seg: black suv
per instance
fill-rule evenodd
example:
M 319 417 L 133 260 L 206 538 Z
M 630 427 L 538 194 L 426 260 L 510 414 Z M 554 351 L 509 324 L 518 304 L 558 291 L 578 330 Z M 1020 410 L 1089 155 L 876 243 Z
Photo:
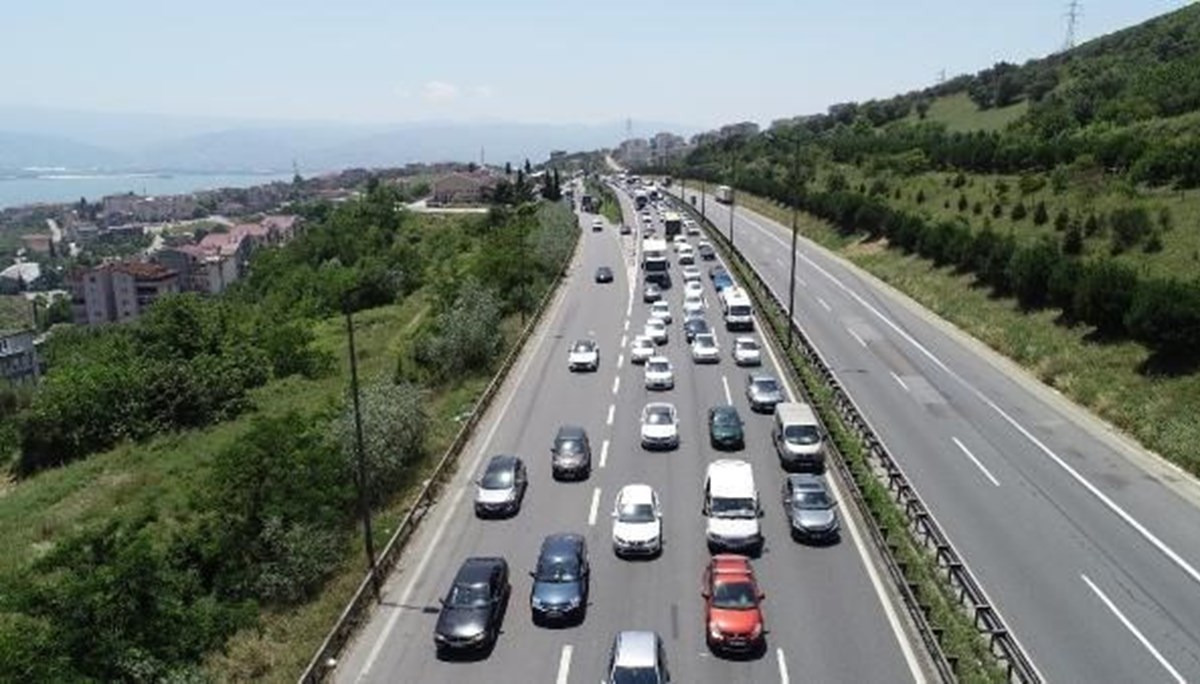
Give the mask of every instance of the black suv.
M 486 651 L 496 643 L 511 590 L 508 565 L 504 558 L 497 557 L 469 557 L 461 565 L 447 594 L 441 601 L 442 607 L 433 633 L 439 659 L 456 652 Z
M 554 621 L 581 622 L 585 616 L 589 591 L 589 567 L 586 544 L 583 535 L 571 533 L 558 533 L 547 536 L 543 541 L 535 570 L 530 573 L 533 579 L 530 600 L 532 619 L 536 625 Z
M 551 449 L 552 457 L 552 475 L 556 480 L 569 479 L 586 479 L 590 475 L 592 459 L 589 439 L 585 429 L 579 426 L 571 425 L 560 426 Z

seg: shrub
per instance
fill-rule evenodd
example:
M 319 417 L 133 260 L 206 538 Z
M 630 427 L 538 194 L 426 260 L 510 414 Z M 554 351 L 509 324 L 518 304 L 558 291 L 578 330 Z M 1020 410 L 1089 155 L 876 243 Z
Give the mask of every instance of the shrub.
M 982 214 L 983 207 L 981 202 L 977 201 L 972 205 L 972 213 L 977 216 Z
M 1065 318 L 1069 320 L 1076 318 L 1073 301 L 1075 292 L 1082 273 L 1082 264 L 1077 258 L 1059 258 L 1054 265 L 1047 283 L 1047 293 L 1046 304 L 1061 309 Z
M 1019 202 L 1014 205 L 1010 215 L 1013 221 L 1021 221 L 1027 216 L 1027 212 L 1026 208 L 1022 202 Z
M 1152 231 L 1152 222 L 1150 216 L 1145 207 L 1136 206 L 1134 207 L 1124 207 L 1113 210 L 1108 218 L 1112 231 L 1112 253 L 1120 253 L 1136 245 Z
M 1200 352 L 1200 282 L 1185 283 L 1172 279 L 1145 279 L 1136 287 L 1125 322 L 1130 334 L 1163 354 L 1174 357 L 1196 357 Z
M 926 199 L 925 193 L 924 193 L 923 189 L 919 189 L 916 195 L 916 204 L 923 204 Z
M 1083 250 L 1083 237 L 1081 228 L 1077 222 L 1072 222 L 1067 229 L 1064 237 L 1062 249 L 1064 254 L 1076 256 L 1081 254 Z
M 1044 239 L 1031 244 L 1023 245 L 1015 250 L 1008 265 L 1007 275 L 1010 286 L 1020 305 L 1026 309 L 1040 308 L 1047 302 L 1048 283 L 1056 263 L 1060 258 L 1058 250 L 1052 241 Z
M 1044 188 L 1046 184 L 1046 180 L 1044 176 L 1035 174 L 1021 176 L 1018 182 L 1018 188 L 1023 195 L 1029 195 L 1037 192 Z
M 434 370 L 437 378 L 444 380 L 466 371 L 485 370 L 498 359 L 503 347 L 503 337 L 497 333 L 502 316 L 500 301 L 492 289 L 483 287 L 475 279 L 469 279 L 460 288 L 454 305 L 439 316 L 436 334 L 423 347 L 421 360 Z
M 1016 242 L 1012 235 L 1004 235 L 996 238 L 984 258 L 982 269 L 977 273 L 983 282 L 991 286 L 997 294 L 1004 295 L 1011 291 L 1010 285 L 1008 281 L 1008 265 L 1016 248 Z
M 1089 215 L 1084 225 L 1083 233 L 1089 237 L 1096 235 L 1100 230 L 1100 224 L 1099 220 L 1095 214 L 1089 214 Z
M 1033 218 L 1034 224 L 1040 226 L 1045 224 L 1049 219 L 1048 213 L 1044 201 L 1039 201 L 1035 207 Z
M 960 194 L 957 204 L 958 211 L 962 212 L 966 211 L 969 205 L 968 201 L 964 195 Z
M 1124 331 L 1124 321 L 1129 309 L 1138 280 L 1136 273 L 1130 268 L 1109 259 L 1086 263 L 1078 280 L 1073 302 L 1073 309 L 1079 319 L 1096 327 L 1098 332 L 1107 336 L 1118 335 Z
M 424 408 L 425 394 L 419 386 L 407 383 L 396 383 L 386 378 L 378 378 L 361 387 L 359 403 L 363 434 L 364 457 L 369 475 L 366 489 L 373 505 L 385 502 L 401 481 L 407 467 L 424 453 L 428 426 L 428 417 Z M 356 473 L 357 463 L 355 420 L 353 398 L 348 396 L 340 420 L 335 424 L 336 440 L 341 447 L 347 475 Z
M 992 207 L 991 214 L 993 218 L 1000 218 L 1003 213 L 1003 206 L 999 203 L 994 203 Z
M 1055 230 L 1059 232 L 1065 231 L 1069 227 L 1071 220 L 1070 214 L 1068 210 L 1064 208 L 1059 211 L 1056 215 L 1054 221 Z

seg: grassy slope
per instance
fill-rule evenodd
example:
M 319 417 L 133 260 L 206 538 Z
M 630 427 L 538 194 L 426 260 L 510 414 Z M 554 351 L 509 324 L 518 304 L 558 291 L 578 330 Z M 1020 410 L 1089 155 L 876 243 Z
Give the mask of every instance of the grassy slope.
M 1056 323 L 1056 312 L 1022 313 L 1013 300 L 993 298 L 987 290 L 975 286 L 974 276 L 957 274 L 948 268 L 934 268 L 929 261 L 885 248 L 881 243 L 864 243 L 839 236 L 828 224 L 804 215 L 801 227 L 803 233 L 901 290 L 926 307 L 1025 367 L 1036 377 L 1132 435 L 1144 445 L 1194 473 L 1200 474 L 1200 454 L 1194 446 L 1200 442 L 1200 422 L 1194 418 L 1200 411 L 1200 373 L 1177 377 L 1148 377 L 1137 371 L 1149 354 L 1145 348 L 1134 342 L 1096 343 L 1088 338 L 1089 329 L 1081 326 L 1067 328 Z M 788 224 L 791 214 L 774 203 L 742 193 L 744 206 Z
M 962 132 L 980 130 L 989 131 L 1000 130 L 1025 113 L 1028 109 L 1028 102 L 1022 101 L 1004 108 L 984 110 L 979 110 L 965 92 L 939 97 L 933 100 L 925 120 L 946 124 L 948 130 Z M 914 109 L 906 120 L 916 123 L 919 119 Z
M 29 328 L 32 324 L 32 311 L 30 303 L 21 295 L 0 295 L 0 331 L 8 331 Z

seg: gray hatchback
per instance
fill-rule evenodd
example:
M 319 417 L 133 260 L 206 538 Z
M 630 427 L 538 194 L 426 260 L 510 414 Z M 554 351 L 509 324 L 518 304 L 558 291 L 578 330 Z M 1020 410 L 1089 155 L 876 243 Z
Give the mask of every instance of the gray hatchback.
M 782 493 L 784 509 L 789 518 L 793 539 L 832 542 L 838 540 L 840 533 L 840 519 L 836 510 L 837 504 L 830 492 L 823 477 L 812 474 L 791 474 L 785 480 Z
M 590 475 L 591 465 L 591 456 L 590 443 L 586 430 L 582 427 L 574 425 L 562 425 L 556 435 L 551 449 L 552 457 L 552 475 L 556 480 L 571 479 L 585 479 Z

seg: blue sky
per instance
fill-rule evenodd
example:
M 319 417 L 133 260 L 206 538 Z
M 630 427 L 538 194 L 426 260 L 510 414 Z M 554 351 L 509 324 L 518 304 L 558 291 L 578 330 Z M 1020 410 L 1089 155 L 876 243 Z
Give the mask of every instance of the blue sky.
M 666 121 L 700 127 L 747 119 L 766 123 L 778 117 L 824 110 L 830 103 L 884 96 L 932 83 L 941 68 L 950 74 L 977 70 L 1001 59 L 1020 61 L 1055 50 L 1064 40 L 1066 0 L 685 0 L 202 0 L 12 0 L 3 10 L 1 105 L 277 119 L 389 122 L 450 119 L 588 123 L 624 119 Z M 1097 36 L 1183 6 L 1181 0 L 1082 0 L 1081 39 Z

